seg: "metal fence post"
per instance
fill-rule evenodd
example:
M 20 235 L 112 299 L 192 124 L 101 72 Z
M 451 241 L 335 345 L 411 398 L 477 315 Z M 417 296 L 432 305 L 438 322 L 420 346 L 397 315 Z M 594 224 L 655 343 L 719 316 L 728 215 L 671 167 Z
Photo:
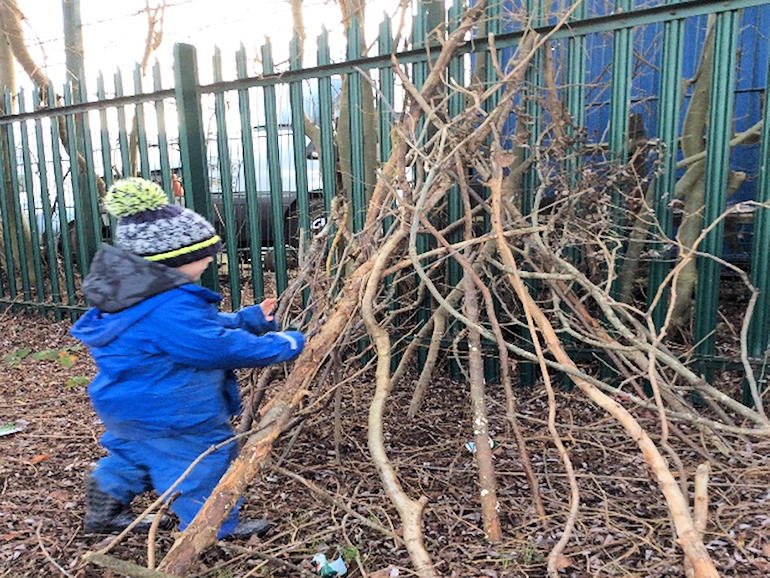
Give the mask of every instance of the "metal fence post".
M 353 232 L 358 233 L 363 229 L 366 207 L 364 176 L 365 169 L 364 164 L 362 104 L 361 75 L 357 72 L 352 72 L 348 74 L 349 92 L 349 113 L 351 149 L 351 195 Z M 361 58 L 360 35 L 360 26 L 357 19 L 352 17 L 348 29 L 348 39 L 347 56 L 348 60 L 356 60 Z
M 738 30 L 738 12 L 718 13 L 715 26 L 714 55 L 708 125 L 703 228 L 716 221 L 725 208 L 729 169 L 730 141 L 733 119 L 736 38 Z M 708 257 L 699 257 L 697 262 L 698 276 L 698 286 L 696 297 L 694 330 L 695 354 L 701 361 L 714 355 L 716 343 L 715 333 L 719 295 L 721 265 Z M 724 221 L 720 221 L 705 237 L 699 251 L 717 256 L 721 256 L 724 237 Z
M 214 94 L 215 106 L 215 113 L 217 132 L 216 146 L 219 172 L 220 192 L 222 196 L 222 208 L 224 215 L 225 233 L 225 251 L 227 259 L 227 269 L 230 298 L 230 307 L 234 310 L 241 308 L 241 291 L 238 267 L 238 246 L 232 180 L 232 166 L 229 148 L 229 140 L 227 126 L 225 93 L 218 92 Z M 214 82 L 222 82 L 222 71 L 221 52 L 217 47 L 213 58 Z
M 280 295 L 288 285 L 288 273 L 286 253 L 283 211 L 283 180 L 281 172 L 281 156 L 279 148 L 278 131 L 278 121 L 276 95 L 276 83 L 272 83 L 263 87 L 263 94 L 266 144 L 273 225 L 273 247 L 276 290 Z M 271 44 L 268 40 L 261 48 L 263 76 L 269 76 L 274 74 Z
M 206 160 L 206 138 L 203 128 L 197 69 L 196 50 L 194 46 L 186 44 L 176 44 L 174 48 L 174 73 L 183 179 L 185 190 L 185 199 L 192 209 L 211 222 L 213 215 L 212 205 L 209 191 L 208 174 Z M 202 285 L 213 290 L 218 290 L 218 280 L 216 268 L 210 266 L 201 277 Z
M 682 67 L 684 48 L 684 19 L 664 23 L 663 49 L 659 87 L 658 124 L 658 137 L 665 146 L 665 155 L 663 159 L 665 173 L 655 181 L 655 198 L 654 202 L 656 217 L 666 235 L 672 235 L 673 216 L 669 205 L 674 196 L 677 177 L 676 172 L 678 126 L 680 111 Z M 659 287 L 662 285 L 670 269 L 668 249 L 658 242 L 654 246 L 660 255 L 650 265 L 648 280 L 649 293 L 648 304 L 652 305 Z M 651 312 L 656 329 L 660 329 L 665 321 L 669 292 L 667 288 Z
M 240 89 L 238 93 L 239 111 L 241 123 L 241 136 L 244 179 L 246 202 L 248 218 L 249 243 L 250 247 L 252 291 L 254 302 L 261 302 L 264 297 L 264 283 L 261 257 L 262 253 L 261 234 L 257 212 L 257 190 L 256 175 L 254 163 L 255 158 L 252 123 L 248 89 Z M 236 56 L 236 62 L 238 78 L 247 78 L 246 50 L 242 45 Z
M 749 329 L 748 342 L 748 353 L 750 357 L 761 358 L 770 350 L 770 257 L 768 253 L 770 246 L 770 208 L 757 208 L 755 212 L 751 271 L 752 284 L 760 291 Z M 770 203 L 770 103 L 766 95 L 770 92 L 766 90 L 761 140 L 759 176 L 755 200 L 761 203 Z M 743 402 L 748 405 L 754 404 L 747 381 L 744 381 Z M 766 375 L 765 382 L 759 384 L 760 395 L 767 386 Z M 770 63 L 767 72 L 766 82 L 770 85 Z
M 331 78 L 327 76 L 318 77 L 319 109 L 320 146 L 319 154 L 322 174 L 322 182 L 324 193 L 324 206 L 325 214 L 330 214 L 332 200 L 337 191 L 334 133 L 333 118 L 333 104 L 331 86 Z M 328 32 L 324 29 L 318 39 L 318 66 L 324 66 L 331 63 L 330 53 L 328 41 Z

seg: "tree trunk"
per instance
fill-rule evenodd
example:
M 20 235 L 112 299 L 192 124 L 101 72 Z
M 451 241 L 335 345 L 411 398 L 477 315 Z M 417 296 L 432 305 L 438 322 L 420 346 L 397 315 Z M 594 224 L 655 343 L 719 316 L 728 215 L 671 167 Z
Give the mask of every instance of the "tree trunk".
M 714 39 L 714 16 L 709 16 L 707 34 L 703 46 L 700 63 L 696 73 L 695 82 L 682 129 L 681 146 L 685 158 L 706 151 L 705 133 L 707 125 L 709 101 L 713 63 Z M 678 238 L 681 245 L 680 250 L 690 248 L 702 229 L 702 212 L 704 197 L 705 160 L 691 165 L 676 184 L 676 197 L 685 201 Z M 681 272 L 675 284 L 672 324 L 675 328 L 688 326 L 692 310 L 692 299 L 697 283 L 696 260 L 692 259 Z
M 23 251 L 27 271 L 34 276 L 33 256 L 29 250 L 25 251 L 19 244 L 20 235 L 23 239 L 24 246 L 31 247 L 31 237 L 26 217 L 17 213 L 17 192 L 12 188 L 11 173 L 17 170 L 16 159 L 16 151 L 10 151 L 5 136 L 8 127 L 2 127 L 0 131 L 0 162 L 2 162 L 5 181 L 2 185 L 7 213 L 3 217 L 0 227 L 0 263 L 8 276 L 12 277 L 18 275 Z M 11 110 L 5 110 L 3 96 L 7 90 L 13 99 L 17 91 L 15 72 L 15 65 L 12 46 L 18 40 L 14 37 L 21 29 L 21 21 L 23 17 L 14 0 L 0 1 L 0 114 L 10 114 L 14 112 L 12 99 Z M 6 250 L 4 246 L 6 237 L 10 242 L 10 252 L 13 263 L 11 267 L 6 261 Z M 21 220 L 22 230 L 18 231 L 17 224 Z M 2 231 L 3 225 L 7 226 L 7 231 Z
M 9 212 L 0 222 L 0 241 L 3 249 L 0 253 L 0 265 L 10 278 L 15 273 L 9 269 L 6 260 L 5 241 L 6 237 L 11 240 L 16 239 L 17 234 L 15 213 L 13 207 L 13 192 L 11 187 L 10 176 L 12 168 L 5 140 L 0 131 L 0 162 L 2 162 L 3 174 L 5 180 L 2 184 L 2 193 L 5 198 L 5 205 Z M 12 94 L 16 94 L 15 65 L 10 47 L 10 43 L 5 32 L 5 23 L 8 16 L 0 6 L 0 21 L 3 25 L 0 29 L 0 96 L 7 91 Z M 18 247 L 15 242 L 11 241 L 10 246 L 12 252 L 14 265 L 18 263 Z M 13 111 L 4 111 L 4 103 L 0 100 L 0 114 L 8 114 Z M 6 223 L 7 230 L 3 232 L 2 228 Z

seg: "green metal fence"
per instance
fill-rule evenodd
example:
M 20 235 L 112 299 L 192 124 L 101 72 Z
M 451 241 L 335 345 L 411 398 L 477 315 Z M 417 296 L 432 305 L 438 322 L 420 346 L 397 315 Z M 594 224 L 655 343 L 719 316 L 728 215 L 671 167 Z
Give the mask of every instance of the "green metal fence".
M 193 46 L 176 45 L 173 79 L 163 78 L 157 65 L 152 72 L 152 90 L 146 90 L 138 67 L 129 90 L 118 72 L 110 81 L 100 75 L 92 98 L 81 78 L 79 95 L 64 87 L 56 104 L 42 108 L 40 91 L 4 95 L 4 111 L 15 111 L 0 117 L 0 214 L 2 218 L 0 304 L 75 316 L 86 307 L 78 287 L 99 244 L 109 239 L 113 224 L 99 209 L 100 195 L 117 177 L 135 174 L 160 181 L 172 202 L 182 202 L 214 222 L 222 222 L 226 249 L 219 271 L 210 270 L 201 282 L 214 289 L 225 283 L 234 309 L 242 305 L 246 291 L 257 301 L 268 291 L 280 293 L 287 285 L 300 231 L 310 231 L 313 218 L 328 210 L 341 182 L 350 189 L 354 231 L 362 227 L 367 187 L 364 172 L 364 122 L 376 121 L 380 163 L 390 156 L 390 130 L 403 98 L 390 58 L 395 46 L 391 22 L 386 18 L 380 27 L 377 56 L 363 57 L 357 21 L 350 22 L 345 62 L 331 62 L 328 34 L 318 37 L 315 65 L 303 64 L 299 40 L 292 41 L 288 66 L 275 67 L 270 43 L 261 47 L 262 74 L 249 74 L 245 49 L 235 54 L 236 78 L 224 80 L 221 53 L 213 54 L 214 83 L 202 84 L 198 76 L 199 56 Z M 755 161 L 749 175 L 755 201 L 770 202 L 768 106 L 768 41 L 759 34 L 752 47 L 765 56 L 754 86 L 741 88 L 735 83 L 743 79 L 737 47 L 746 41 L 745 30 L 769 22 L 770 2 L 757 0 L 584 2 L 552 37 L 552 49 L 559 54 L 560 92 L 571 118 L 621 159 L 627 154 L 630 115 L 637 111 L 649 120 L 648 136 L 665 144 L 664 173 L 655 183 L 655 210 L 661 225 L 672 232 L 671 194 L 675 187 L 683 110 L 692 96 L 682 89 L 683 79 L 692 75 L 699 56 L 694 50 L 710 15 L 714 20 L 715 47 L 706 142 L 706 222 L 711 222 L 725 209 L 728 172 L 737 148 L 731 144 L 736 124 L 765 121 L 753 144 Z M 487 82 L 496 81 L 486 33 L 494 34 L 497 59 L 504 63 L 523 35 L 517 20 L 509 18 L 513 8 L 528 7 L 537 31 L 550 32 L 564 12 L 564 2 L 489 2 L 484 29 L 464 46 L 449 66 L 448 77 L 459 85 L 469 82 L 474 70 L 483 62 Z M 749 355 L 756 360 L 766 353 L 770 331 L 770 227 L 767 210 L 753 211 L 753 246 L 749 254 L 752 279 L 760 293 L 749 335 Z M 704 257 L 699 264 L 701 280 L 697 294 L 694 337 L 699 358 L 718 362 L 714 345 L 721 265 Z M 430 45 L 427 33 L 435 22 L 436 1 L 416 9 L 410 43 L 395 55 L 419 86 L 439 45 Z M 347 83 L 350 136 L 349 174 L 338 175 L 334 134 L 339 121 L 338 91 Z M 718 224 L 706 237 L 702 250 L 718 257 L 723 253 L 724 223 Z M 375 85 L 376 118 L 365 118 L 362 88 L 368 81 Z M 661 259 L 650 264 L 649 286 L 659 287 L 672 263 Z M 310 111 L 318 131 L 316 158 L 309 158 L 305 124 Z M 542 59 L 536 58 L 527 76 L 533 94 L 540 90 Z M 536 174 L 528 174 L 521 209 L 531 211 Z M 464 13 L 463 2 L 453 2 L 446 19 L 450 30 Z M 186 192 L 183 202 L 171 196 L 173 174 L 180 175 Z M 449 110 L 458 115 L 466 104 L 459 92 L 449 94 Z M 459 216 L 461 207 L 456 194 L 449 199 L 450 215 Z M 544 121 L 540 107 L 531 106 L 532 126 Z M 736 107 L 735 100 L 751 93 L 753 105 Z M 459 268 L 449 266 L 450 283 L 459 280 Z M 657 308 L 656 321 L 661 323 L 663 307 Z M 495 106 L 496 94 L 485 105 Z

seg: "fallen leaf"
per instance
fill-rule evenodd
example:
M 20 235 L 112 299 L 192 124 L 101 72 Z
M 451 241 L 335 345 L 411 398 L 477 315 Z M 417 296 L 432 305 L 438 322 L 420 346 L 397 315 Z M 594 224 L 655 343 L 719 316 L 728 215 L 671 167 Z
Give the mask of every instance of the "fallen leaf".
M 567 556 L 563 555 L 559 555 L 556 560 L 555 566 L 557 570 L 560 570 L 568 568 L 572 566 L 572 560 Z
M 31 464 L 37 464 L 50 458 L 52 454 L 38 454 L 31 458 L 30 461 Z
M 770 542 L 764 544 L 762 548 L 762 552 L 763 556 L 768 557 L 770 557 Z
M 61 503 L 66 502 L 70 497 L 70 493 L 64 490 L 54 490 L 47 495 L 51 498 Z

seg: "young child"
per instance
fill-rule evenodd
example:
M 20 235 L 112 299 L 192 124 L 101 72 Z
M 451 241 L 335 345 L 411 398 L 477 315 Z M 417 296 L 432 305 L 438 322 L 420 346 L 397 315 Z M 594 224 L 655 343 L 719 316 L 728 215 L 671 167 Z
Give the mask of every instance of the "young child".
M 228 419 L 240 411 L 240 397 L 233 369 L 245 367 L 258 367 L 293 359 L 303 350 L 305 340 L 301 332 L 279 332 L 272 314 L 277 300 L 270 299 L 232 314 L 217 312 L 221 296 L 195 283 L 222 246 L 213 226 L 196 212 L 168 203 L 165 192 L 154 183 L 137 177 L 115 182 L 105 198 L 106 209 L 118 219 L 113 246 L 104 245 L 95 256 L 82 289 L 93 306 L 73 327 L 71 333 L 87 345 L 100 370 L 88 389 L 91 400 L 107 431 L 99 441 L 110 454 L 102 459 L 87 480 L 85 530 L 90 533 L 122 531 L 134 518 L 129 505 L 133 498 L 152 487 L 160 494 L 168 489 L 202 452 L 234 435 Z M 174 490 L 177 495 L 171 507 L 180 519 L 180 530 L 190 523 L 236 455 L 239 444 L 231 443 L 205 457 Z M 218 537 L 243 537 L 264 531 L 269 523 L 263 520 L 238 520 L 237 506 L 218 532 Z

